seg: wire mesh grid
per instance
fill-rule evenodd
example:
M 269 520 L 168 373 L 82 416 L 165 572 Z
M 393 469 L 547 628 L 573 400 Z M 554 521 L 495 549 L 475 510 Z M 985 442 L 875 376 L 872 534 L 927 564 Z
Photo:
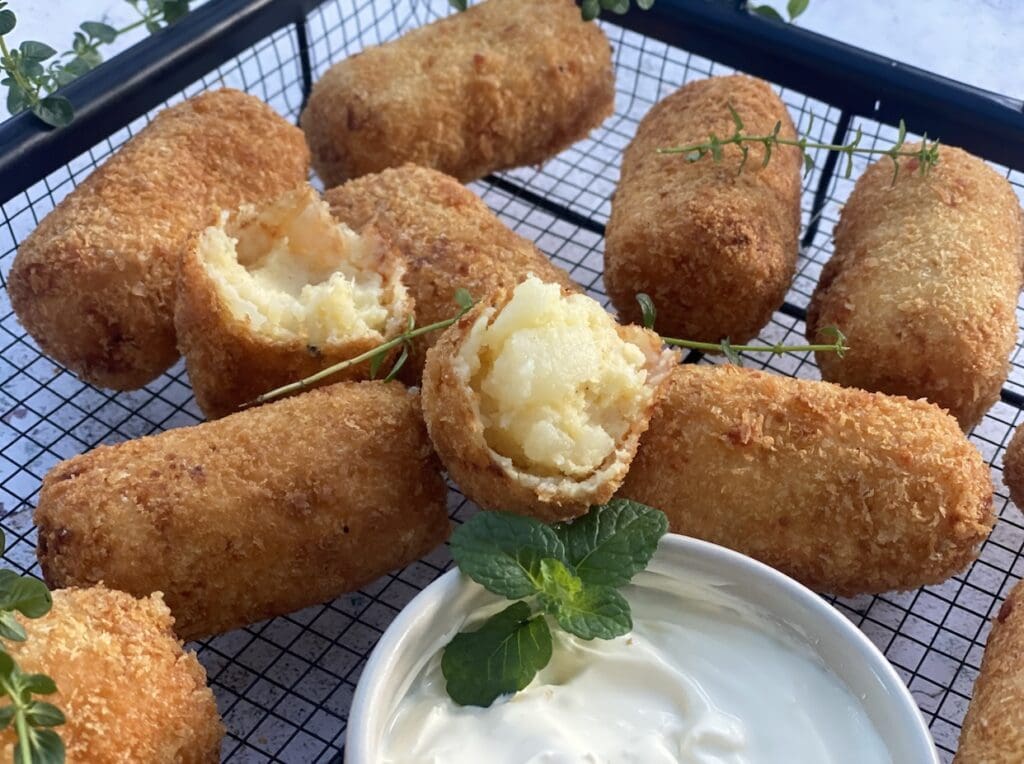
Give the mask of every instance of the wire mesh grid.
M 206 670 L 229 732 L 221 759 L 234 762 L 317 762 L 335 760 L 344 749 L 346 717 L 358 677 L 376 641 L 401 608 L 451 564 L 445 547 L 424 559 L 340 599 L 193 644 Z M 992 466 L 1000 521 L 971 569 L 943 584 L 910 592 L 832 601 L 880 647 L 907 682 L 929 722 L 944 761 L 951 760 L 995 607 L 1023 571 L 1024 519 L 1009 502 L 1001 478 L 1002 451 L 1021 416 L 1016 393 L 1024 394 L 1024 355 L 1018 343 L 1004 401 L 997 404 L 970 436 Z M 94 447 L 201 421 L 182 363 L 140 391 L 115 394 L 88 386 L 44 356 L 15 320 L 5 288 L 0 296 L 0 525 L 11 540 L 5 561 L 37 575 L 31 514 L 43 474 L 56 462 Z M 617 82 L 616 112 L 594 134 L 539 167 L 521 168 L 471 185 L 510 227 L 535 242 L 593 296 L 607 304 L 603 283 L 603 232 L 618 174 L 618 160 L 644 114 L 655 102 L 689 80 L 732 72 L 728 67 L 609 24 L 603 25 L 614 47 Z M 446 0 L 331 0 L 306 18 L 313 75 L 318 77 L 332 62 L 448 13 Z M 294 30 L 284 28 L 186 88 L 168 104 L 208 88 L 230 85 L 262 97 L 289 119 L 297 119 L 303 94 L 298 42 Z M 815 151 L 816 168 L 804 179 L 803 225 L 811 226 L 786 303 L 760 335 L 763 342 L 803 342 L 803 312 L 822 266 L 831 254 L 831 231 L 854 182 L 837 175 L 828 183 L 826 204 L 812 221 L 813 202 L 825 159 L 824 151 Z M 5 204 L 0 237 L 0 280 L 6 277 L 18 245 L 55 204 L 145 123 L 149 117 L 136 120 Z M 816 141 L 831 142 L 845 126 L 842 110 L 795 92 L 779 89 L 800 131 Z M 747 364 L 806 379 L 819 377 L 811 355 L 746 356 Z M 893 128 L 856 118 L 869 145 L 886 145 L 896 136 Z M 458 523 L 477 510 L 453 487 L 449 494 L 449 514 Z M 1024 173 L 1006 171 L 1018 194 L 1024 196 Z M 865 166 L 861 159 L 852 172 L 854 180 Z

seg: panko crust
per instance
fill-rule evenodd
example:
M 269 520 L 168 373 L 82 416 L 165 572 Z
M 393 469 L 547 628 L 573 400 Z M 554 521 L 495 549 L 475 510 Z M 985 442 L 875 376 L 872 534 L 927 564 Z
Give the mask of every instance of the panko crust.
M 66 589 L 53 592 L 53 608 L 43 619 L 22 620 L 29 637 L 25 642 L 4 644 L 24 671 L 46 673 L 55 680 L 59 693 L 44 698 L 64 711 L 68 723 L 56 729 L 65 743 L 68 764 L 119 764 L 123 762 L 158 762 L 170 764 L 216 764 L 224 731 L 213 695 L 206 683 L 206 673 L 193 652 L 186 652 L 172 630 L 173 619 L 159 592 L 140 600 L 122 592 L 99 586 L 85 589 Z M 0 732 L 0 755 L 11 761 L 16 737 L 11 727 Z
M 1009 491 L 1010 498 L 1018 508 L 1024 507 L 1024 427 L 1017 427 L 1006 448 L 1003 458 L 1003 479 Z
M 173 322 L 175 279 L 178 260 L 200 228 L 214 222 L 220 211 L 279 194 L 305 180 L 310 158 L 301 132 L 257 98 L 235 90 L 225 89 L 202 94 L 165 110 L 64 199 L 20 246 L 7 283 L 17 318 L 45 352 L 91 384 L 121 390 L 140 388 L 163 372 L 178 358 Z
M 732 105 L 744 120 L 746 134 L 768 134 L 781 122 L 780 136 L 793 139 L 796 132 L 786 107 L 765 81 L 738 74 L 690 82 L 655 105 L 643 120 L 624 154 L 620 180 L 614 196 L 606 234 L 605 281 L 609 296 L 623 321 L 638 322 L 641 314 L 634 295 L 641 291 L 651 295 L 658 310 L 658 329 L 668 335 L 712 343 L 727 338 L 738 343 L 755 337 L 781 303 L 795 272 L 800 221 L 801 155 L 796 147 L 776 147 L 767 167 L 761 167 L 765 148 L 753 144 L 741 173 L 741 149 L 725 145 L 720 163 L 709 155 L 693 163 L 682 156 L 658 154 L 660 148 L 706 142 L 711 134 L 728 137 L 735 129 L 728 107 Z
M 447 539 L 446 487 L 423 423 L 417 394 L 394 382 L 341 383 L 202 424 L 97 449 L 58 464 L 45 476 L 35 517 L 39 532 L 37 553 L 46 581 L 52 586 L 86 585 L 101 582 L 141 597 L 161 590 L 176 620 L 176 631 L 184 640 L 217 633 L 332 599 L 419 558 Z
M 923 177 L 914 159 L 903 162 L 894 185 L 892 162 L 886 157 L 869 167 L 857 182 L 835 229 L 835 254 L 825 266 L 808 309 L 808 337 L 816 339 L 821 326 L 837 325 L 849 339 L 850 350 L 841 358 L 828 352 L 816 355 L 824 379 L 869 390 L 925 398 L 949 410 L 966 430 L 975 425 L 998 398 L 1009 369 L 1009 357 L 1017 338 L 1016 304 L 1021 285 L 1021 262 L 1024 257 L 1024 213 L 1008 181 L 981 160 L 956 147 L 941 146 L 938 164 Z
M 954 419 L 930 402 L 843 388 L 831 383 L 778 376 L 742 368 L 684 365 L 673 371 L 619 495 L 659 508 L 668 515 L 672 531 L 721 544 L 772 565 L 813 589 L 843 595 L 910 589 L 943 581 L 972 563 L 994 523 L 991 478 L 979 452 L 966 438 Z
M 464 287 L 477 302 L 483 302 L 502 289 L 511 290 L 531 273 L 541 280 L 579 291 L 567 273 L 549 260 L 533 243 L 512 231 L 497 218 L 480 198 L 453 178 L 437 171 L 413 165 L 407 165 L 348 182 L 324 193 L 334 215 L 357 231 L 372 220 L 384 236 L 398 247 L 409 265 L 405 284 L 414 301 L 417 323 L 420 327 L 450 318 L 458 312 L 454 292 Z M 419 382 L 428 349 L 438 340 L 437 332 L 417 338 L 403 375 L 412 385 Z
M 614 112 L 614 78 L 609 41 L 597 24 L 584 22 L 573 0 L 486 0 L 385 43 L 362 51 L 331 67 L 315 85 L 300 121 L 312 151 L 315 169 L 327 186 L 409 162 L 440 170 L 467 182 L 501 169 L 541 163 L 581 139 Z
M 478 305 L 445 331 L 438 342 L 428 351 L 422 391 L 424 416 L 431 439 L 448 473 L 466 497 L 477 503 L 482 509 L 509 511 L 531 516 L 546 522 L 566 520 L 586 513 L 591 506 L 607 502 L 622 483 L 637 450 L 641 435 L 645 432 L 659 392 L 679 358 L 677 352 L 663 350 L 660 337 L 651 331 L 635 326 L 617 326 L 620 337 L 639 346 L 647 355 L 648 387 L 655 391 L 651 403 L 600 468 L 583 480 L 532 475 L 496 454 L 486 442 L 477 398 L 470 386 L 467 371 L 457 360 L 473 325 L 490 313 L 489 322 L 512 295 L 504 291 L 489 303 Z
M 196 402 L 209 420 L 232 414 L 260 395 L 287 384 L 310 376 L 336 363 L 353 358 L 378 346 L 381 341 L 370 337 L 354 338 L 313 346 L 298 337 L 287 339 L 271 337 L 253 330 L 249 322 L 234 315 L 216 286 L 201 258 L 195 245 L 183 257 L 179 265 L 175 324 L 179 349 L 184 357 Z M 404 331 L 413 312 L 413 301 L 404 294 L 397 295 L 393 284 L 400 284 L 405 270 L 404 261 L 393 246 L 381 236 L 371 224 L 359 233 L 375 241 L 374 246 L 386 251 L 383 257 L 385 271 L 388 275 L 390 299 L 393 307 L 384 334 L 389 340 Z M 368 361 L 348 368 L 322 381 L 321 385 L 347 380 L 358 381 L 370 378 L 370 365 Z
M 993 623 L 984 652 L 981 669 L 973 689 L 973 696 L 964 719 L 954 764 L 1019 764 L 1024 758 L 1024 621 L 1024 587 L 1018 582 L 1002 604 Z

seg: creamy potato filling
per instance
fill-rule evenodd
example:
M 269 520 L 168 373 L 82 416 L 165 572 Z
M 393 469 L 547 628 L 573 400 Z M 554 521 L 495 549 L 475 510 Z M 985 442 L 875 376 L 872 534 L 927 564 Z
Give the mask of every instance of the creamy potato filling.
M 559 285 L 544 283 L 532 276 L 517 287 L 512 298 L 489 323 L 486 315 L 473 326 L 460 354 L 470 373 L 470 387 L 476 393 L 486 442 L 497 453 L 511 459 L 516 467 L 538 475 L 580 478 L 594 472 L 610 456 L 649 403 L 653 392 L 647 386 L 646 356 L 641 348 L 619 337 L 614 319 L 595 301 L 583 295 L 562 296 Z
M 247 321 L 255 331 L 276 339 L 300 338 L 311 345 L 323 345 L 335 341 L 368 337 L 382 339 L 389 316 L 386 280 L 382 273 L 384 252 L 378 240 L 362 237 L 334 218 L 312 188 L 291 192 L 257 211 L 246 207 L 236 219 L 223 218 L 219 227 L 209 227 L 200 239 L 200 255 L 224 302 L 236 318 Z

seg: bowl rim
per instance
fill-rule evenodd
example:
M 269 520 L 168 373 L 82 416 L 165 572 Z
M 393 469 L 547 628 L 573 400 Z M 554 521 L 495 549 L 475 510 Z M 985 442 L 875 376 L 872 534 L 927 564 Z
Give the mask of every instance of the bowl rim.
M 675 559 L 696 556 L 708 564 L 761 578 L 764 584 L 777 589 L 780 597 L 789 597 L 833 628 L 881 682 L 891 702 L 891 710 L 911 721 L 913 729 L 906 729 L 906 735 L 921 752 L 928 751 L 929 758 L 919 764 L 939 764 L 938 752 L 923 715 L 909 689 L 880 649 L 840 611 L 816 593 L 780 571 L 752 558 L 717 544 L 669 532 L 660 540 L 654 560 L 646 570 L 663 574 L 662 565 L 669 566 L 669 561 L 658 562 L 659 557 L 670 555 Z M 378 764 L 369 758 L 370 752 L 376 749 L 372 734 L 377 725 L 372 723 L 384 705 L 378 696 L 394 656 L 416 641 L 413 625 L 422 618 L 430 616 L 443 603 L 454 599 L 474 583 L 454 567 L 429 584 L 404 606 L 382 635 L 360 675 L 350 708 L 345 736 L 344 764 Z M 763 606 L 770 614 L 772 607 Z

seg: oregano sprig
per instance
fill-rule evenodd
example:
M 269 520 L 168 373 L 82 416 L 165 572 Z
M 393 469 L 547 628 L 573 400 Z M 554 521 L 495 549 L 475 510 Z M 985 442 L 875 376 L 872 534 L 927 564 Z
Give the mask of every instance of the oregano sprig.
M 733 135 L 724 138 L 712 133 L 706 141 L 682 146 L 656 149 L 659 154 L 683 154 L 687 162 L 696 162 L 710 155 L 715 162 L 721 162 L 724 157 L 724 147 L 730 145 L 739 146 L 741 153 L 741 160 L 736 173 L 742 173 L 748 161 L 750 146 L 760 144 L 765 149 L 761 167 L 766 167 L 772 159 L 773 150 L 781 146 L 793 146 L 799 148 L 802 154 L 806 174 L 814 169 L 815 163 L 809 149 L 821 149 L 839 152 L 846 157 L 845 178 L 851 177 L 853 170 L 853 159 L 855 155 L 873 156 L 886 155 L 893 161 L 894 173 L 892 183 L 896 184 L 902 159 L 915 159 L 920 174 L 925 175 L 939 162 L 939 141 L 929 141 L 927 133 L 923 135 L 920 147 L 916 149 L 905 149 L 907 129 L 904 120 L 899 121 L 897 140 L 888 148 L 862 147 L 863 134 L 861 128 L 857 127 L 854 139 L 849 144 L 835 144 L 811 141 L 806 136 L 793 139 L 781 137 L 782 122 L 778 121 L 769 133 L 761 135 L 751 135 L 747 133 L 741 116 L 732 105 L 727 104 L 734 127 Z M 811 114 L 807 132 L 813 128 L 815 115 Z
M 668 520 L 661 511 L 624 499 L 613 499 L 608 504 L 592 507 L 586 516 L 550 527 L 532 518 L 504 512 L 481 512 L 454 530 L 451 541 L 451 552 L 460 570 L 489 591 L 516 602 L 484 621 L 476 630 L 460 632 L 444 649 L 441 666 L 449 696 L 460 705 L 490 706 L 498 697 L 523 690 L 553 657 L 552 623 L 583 640 L 612 639 L 633 629 L 629 603 L 618 590 L 648 565 L 660 538 L 668 531 Z
M 7 108 L 12 116 L 28 108 L 45 123 L 54 127 L 66 126 L 73 120 L 74 111 L 69 99 L 54 93 L 57 89 L 99 65 L 104 60 L 99 47 L 113 43 L 119 37 L 141 27 L 152 33 L 188 14 L 190 0 L 125 0 L 140 15 L 137 20 L 119 29 L 103 22 L 85 21 L 74 34 L 71 48 L 61 53 L 49 45 L 38 41 L 24 41 L 16 48 L 10 48 L 5 38 L 16 26 L 17 18 L 6 2 L 0 0 L 0 67 L 5 75 L 0 84 L 7 88 Z
M 735 345 L 727 338 L 718 343 L 693 341 L 661 336 L 662 341 L 667 345 L 706 352 L 722 352 L 730 362 L 738 366 L 743 365 L 739 352 L 766 352 L 777 355 L 800 352 L 834 352 L 840 359 L 850 349 L 845 336 L 839 328 L 834 326 L 826 326 L 819 329 L 819 334 L 832 338 L 833 342 L 825 344 L 813 344 L 787 345 L 780 343 L 769 345 Z M 652 299 L 646 293 L 638 293 L 636 297 L 641 309 L 642 323 L 645 328 L 653 330 L 656 317 L 656 310 Z
M 44 674 L 25 674 L 0 642 L 0 691 L 10 702 L 0 707 L 0 731 L 13 725 L 17 738 L 13 759 L 16 764 L 64 764 L 65 748 L 62 740 L 54 728 L 65 723 L 64 713 L 54 705 L 33 697 L 56 694 L 57 688 L 52 678 Z M 10 570 L 0 570 L 0 639 L 12 642 L 24 642 L 28 636 L 15 616 L 16 612 L 29 619 L 40 618 L 48 613 L 52 605 L 52 598 L 45 584 L 36 578 L 19 575 Z M 4 536 L 0 530 L 0 549 L 4 549 Z

